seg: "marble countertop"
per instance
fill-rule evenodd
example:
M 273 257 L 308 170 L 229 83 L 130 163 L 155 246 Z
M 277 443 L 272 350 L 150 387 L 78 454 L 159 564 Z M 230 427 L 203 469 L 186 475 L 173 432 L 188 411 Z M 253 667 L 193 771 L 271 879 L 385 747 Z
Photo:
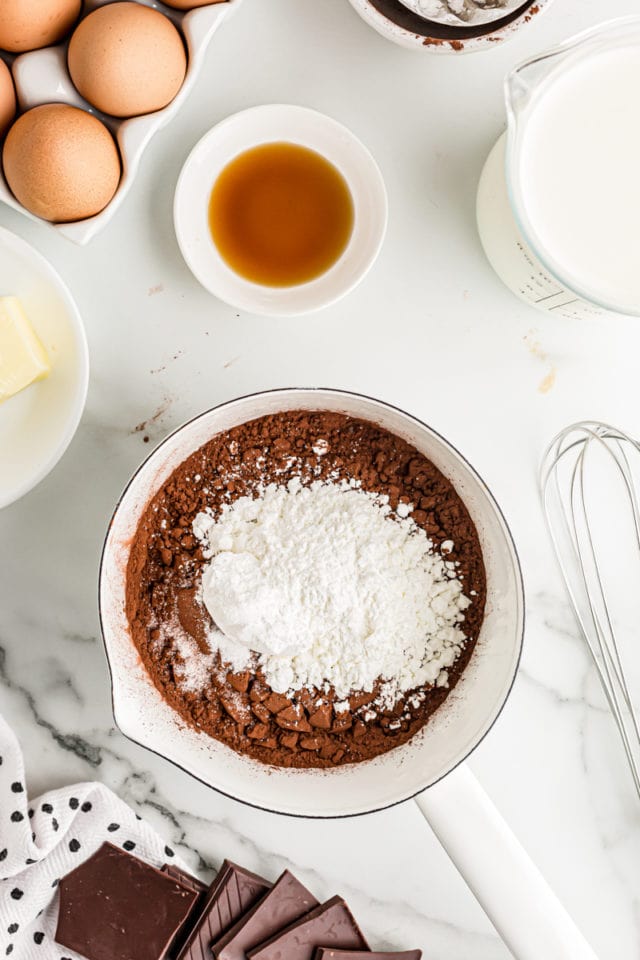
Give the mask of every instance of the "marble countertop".
M 296 385 L 340 386 L 390 400 L 433 425 L 465 453 L 490 485 L 510 522 L 523 561 L 529 614 L 524 659 L 512 696 L 496 727 L 470 760 L 473 770 L 604 960 L 636 960 L 640 953 L 640 811 L 613 724 L 569 612 L 547 540 L 536 492 L 536 470 L 542 450 L 554 432 L 573 420 L 599 416 L 640 435 L 637 362 L 640 332 L 636 321 L 572 322 L 539 313 L 516 300 L 500 283 L 483 257 L 474 226 L 474 195 L 482 163 L 504 125 L 501 78 L 518 61 L 603 18 L 600 0 L 557 0 L 548 12 L 506 45 L 467 57 L 412 54 L 381 39 L 359 19 L 345 0 L 247 0 L 215 38 L 203 73 L 179 116 L 152 141 L 131 194 L 106 230 L 85 249 L 76 248 L 50 231 L 1 206 L 0 221 L 44 251 L 72 288 L 86 323 L 93 364 L 87 408 L 77 435 L 61 464 L 34 492 L 0 514 L 0 709 L 19 734 L 26 756 L 29 788 L 33 793 L 76 780 L 99 779 L 112 787 L 152 823 L 206 876 L 225 855 L 272 875 L 288 864 L 320 895 L 338 891 L 347 897 L 376 947 L 423 947 L 426 960 L 502 960 L 510 956 L 412 803 L 353 821 L 310 822 L 280 818 L 231 802 L 124 739 L 112 725 L 108 675 L 96 610 L 97 564 L 108 518 L 129 475 L 154 443 L 183 420 L 216 403 L 257 389 Z M 179 169 L 193 144 L 213 123 L 238 109 L 266 101 L 303 103 L 337 117 L 368 144 L 381 166 L 390 194 L 388 239 L 373 273 L 347 300 L 308 320 L 265 320 L 240 314 L 207 295 L 184 266 L 172 231 L 172 196 Z M 635 12 L 637 0 L 608 0 L 606 16 Z

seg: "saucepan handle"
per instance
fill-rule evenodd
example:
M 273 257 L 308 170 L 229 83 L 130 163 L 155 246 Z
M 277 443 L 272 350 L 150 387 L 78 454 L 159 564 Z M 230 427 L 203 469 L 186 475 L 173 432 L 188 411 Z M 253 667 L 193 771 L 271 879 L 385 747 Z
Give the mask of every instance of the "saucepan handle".
M 417 804 L 446 851 L 502 938 L 517 960 L 597 960 L 596 955 L 515 836 L 469 769 L 462 765 L 416 799 Z

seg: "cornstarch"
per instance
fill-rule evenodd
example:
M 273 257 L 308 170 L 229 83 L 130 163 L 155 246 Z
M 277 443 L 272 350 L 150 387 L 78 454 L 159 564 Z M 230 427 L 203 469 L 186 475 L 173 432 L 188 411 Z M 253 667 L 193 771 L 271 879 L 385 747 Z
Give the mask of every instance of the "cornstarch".
M 235 672 L 259 665 L 270 688 L 286 695 L 302 688 L 334 689 L 337 699 L 347 698 L 352 691 L 371 691 L 381 677 L 380 707 L 390 708 L 408 691 L 420 686 L 447 683 L 447 670 L 455 661 L 466 640 L 461 624 L 470 601 L 465 595 L 454 563 L 445 558 L 454 545 L 448 542 L 442 555 L 410 515 L 411 507 L 401 503 L 394 513 L 387 497 L 362 490 L 356 481 L 302 483 L 295 477 L 285 485 L 268 484 L 256 497 L 244 496 L 224 506 L 217 518 L 205 511 L 196 515 L 192 529 L 208 562 L 203 571 L 201 597 L 215 624 L 209 635 L 209 644 Z

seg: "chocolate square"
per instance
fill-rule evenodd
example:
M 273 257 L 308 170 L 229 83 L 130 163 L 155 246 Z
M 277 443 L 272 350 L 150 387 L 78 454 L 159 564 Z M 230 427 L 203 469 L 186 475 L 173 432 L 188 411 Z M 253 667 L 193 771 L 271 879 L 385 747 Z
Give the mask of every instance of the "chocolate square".
M 164 873 L 186 888 L 195 892 L 199 895 L 205 894 L 209 888 L 209 886 L 188 872 L 173 864 L 165 864 L 159 869 Z
M 237 865 L 225 860 L 218 875 L 209 889 L 202 911 L 178 956 L 178 960 L 211 960 L 210 945 L 217 940 L 271 888 L 271 883 Z
M 173 960 L 177 957 L 193 927 L 195 921 L 201 914 L 207 892 L 208 886 L 197 878 L 173 864 L 164 864 L 161 868 L 161 872 L 169 876 L 186 889 L 194 892 L 196 896 L 188 915 L 177 932 L 167 951 L 167 957 Z
M 92 856 L 60 881 L 60 905 L 56 937 L 58 943 L 81 954 L 90 960 L 162 960 L 193 906 L 197 894 L 165 874 L 112 844 L 104 843 Z
M 259 946 L 246 952 L 249 960 L 312 960 L 317 947 L 334 947 L 349 950 L 368 950 L 368 944 L 344 900 L 337 896 L 332 898 Z
M 286 869 L 273 886 L 248 913 L 239 920 L 225 935 L 212 945 L 211 949 L 217 960 L 246 960 L 245 954 L 252 948 L 267 940 L 319 905 L 317 900 L 301 882 Z

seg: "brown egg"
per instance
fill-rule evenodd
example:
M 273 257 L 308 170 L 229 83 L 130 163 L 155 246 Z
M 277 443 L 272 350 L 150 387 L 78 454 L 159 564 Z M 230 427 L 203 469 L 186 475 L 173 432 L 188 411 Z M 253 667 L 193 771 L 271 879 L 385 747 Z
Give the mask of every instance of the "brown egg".
M 111 200 L 118 186 L 121 171 L 119 153 L 111 133 L 98 119 L 85 111 L 63 104 L 46 104 L 34 108 L 19 117 L 7 134 L 2 157 L 6 180 L 15 197 L 30 212 L 51 222 L 65 222 L 85 219 L 101 211 Z
M 186 69 L 186 54 L 181 36 L 169 19 L 158 11 L 134 2 L 115 2 L 96 9 L 81 22 L 73 33 L 68 50 L 69 71 L 76 88 L 87 101 L 102 112 L 118 117 L 129 117 L 154 112 L 166 106 L 177 94 L 184 80 Z
M 16 53 L 34 50 L 57 43 L 70 31 L 80 12 L 82 0 L 0 0 L 0 49 Z
M 16 106 L 15 91 L 12 76 L 9 69 L 4 61 L 0 60 L 0 139 L 4 134 L 15 116 Z
M 224 0 L 162 0 L 166 5 L 178 10 L 188 10 L 220 2 L 224 2 Z

